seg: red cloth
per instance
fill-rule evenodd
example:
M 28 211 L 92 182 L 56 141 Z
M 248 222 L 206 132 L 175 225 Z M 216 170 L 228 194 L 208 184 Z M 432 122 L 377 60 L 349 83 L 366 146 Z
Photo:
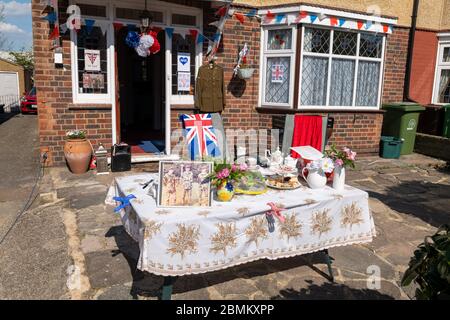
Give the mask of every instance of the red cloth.
M 294 121 L 294 130 L 292 143 L 292 147 L 305 146 L 311 146 L 320 151 L 322 150 L 322 116 L 312 116 L 296 115 Z M 300 158 L 299 154 L 293 151 L 292 150 L 291 155 L 294 158 Z

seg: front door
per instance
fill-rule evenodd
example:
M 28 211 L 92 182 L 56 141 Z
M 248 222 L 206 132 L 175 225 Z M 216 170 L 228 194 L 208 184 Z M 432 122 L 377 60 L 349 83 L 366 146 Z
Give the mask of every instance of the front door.
M 164 153 L 166 148 L 165 133 L 165 40 L 164 32 L 159 32 L 158 39 L 161 45 L 161 49 L 158 53 L 145 58 L 140 57 L 134 50 L 126 45 L 125 40 L 128 32 L 127 27 L 115 32 L 116 64 L 116 106 L 117 130 L 119 142 L 124 142 L 130 145 L 133 155 L 158 154 Z

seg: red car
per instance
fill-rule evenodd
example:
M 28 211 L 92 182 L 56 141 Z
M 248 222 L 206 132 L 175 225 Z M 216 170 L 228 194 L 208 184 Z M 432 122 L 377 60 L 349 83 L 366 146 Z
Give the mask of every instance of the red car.
M 33 87 L 28 94 L 24 94 L 24 95 L 21 99 L 20 110 L 21 108 L 21 113 L 24 114 L 28 113 L 37 114 L 37 104 L 36 93 L 36 89 L 37 88 Z

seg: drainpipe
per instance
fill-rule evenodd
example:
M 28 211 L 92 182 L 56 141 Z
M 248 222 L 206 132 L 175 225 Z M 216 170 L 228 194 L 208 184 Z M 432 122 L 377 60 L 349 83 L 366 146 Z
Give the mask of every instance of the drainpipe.
M 404 86 L 403 100 L 406 102 L 413 102 L 418 103 L 410 98 L 410 86 L 412 69 L 414 45 L 415 41 L 415 36 L 417 24 L 417 19 L 419 7 L 420 0 L 414 0 L 412 16 L 411 28 L 410 30 L 408 46 L 407 61 Z

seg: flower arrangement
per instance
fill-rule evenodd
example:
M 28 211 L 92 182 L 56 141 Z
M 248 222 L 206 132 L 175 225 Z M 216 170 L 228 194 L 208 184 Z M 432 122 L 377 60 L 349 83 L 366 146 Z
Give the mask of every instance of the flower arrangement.
M 223 162 L 225 163 L 219 163 L 215 164 L 214 168 L 214 172 L 208 176 L 212 183 L 214 185 L 218 188 L 227 183 L 232 182 L 237 182 L 246 174 L 248 170 L 248 166 L 245 164 L 238 165 L 236 164 L 230 164 Z
M 355 161 L 357 153 L 346 147 L 341 150 L 338 150 L 336 146 L 333 144 L 330 148 L 330 149 L 326 151 L 326 155 L 333 160 L 335 166 L 340 167 L 345 167 L 349 166 L 350 167 L 355 168 Z
M 73 130 L 66 132 L 66 138 L 69 139 L 85 139 L 86 137 L 86 132 L 82 130 Z
M 327 157 L 321 159 L 315 160 L 307 164 L 306 168 L 310 171 L 321 171 L 328 174 L 332 173 L 334 169 L 334 164 L 332 159 Z

